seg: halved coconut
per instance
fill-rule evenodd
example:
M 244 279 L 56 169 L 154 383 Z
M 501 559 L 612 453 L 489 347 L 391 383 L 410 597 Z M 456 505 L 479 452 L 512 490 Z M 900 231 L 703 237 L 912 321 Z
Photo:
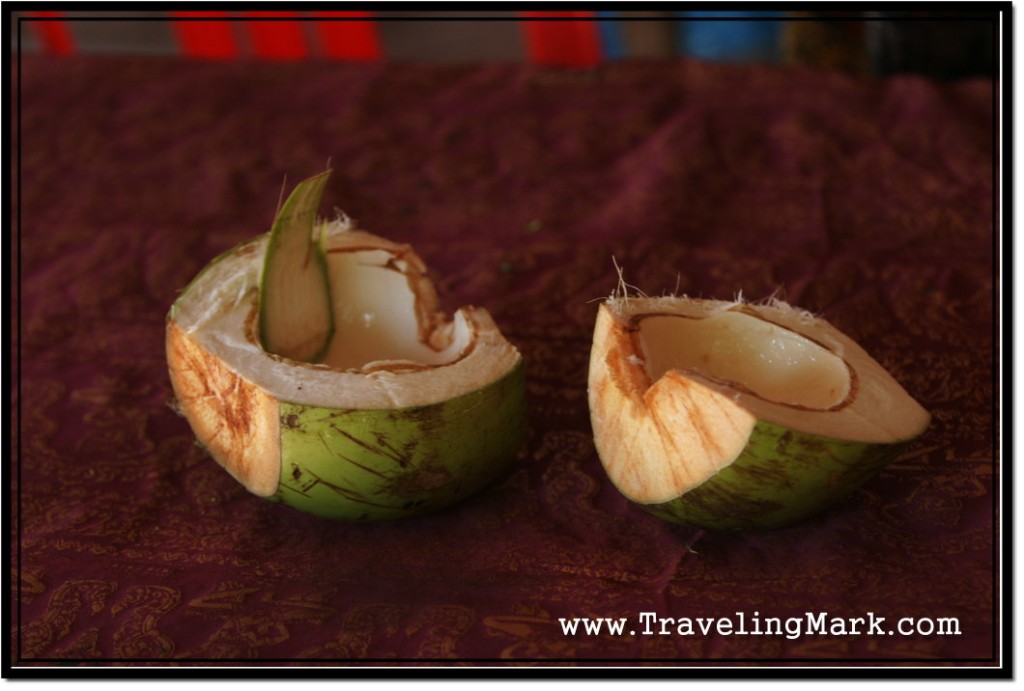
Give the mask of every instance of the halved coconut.
M 628 498 L 665 519 L 712 529 L 775 527 L 798 521 L 829 507 L 869 479 L 926 429 L 930 416 L 885 369 L 852 340 L 821 319 L 779 301 L 754 304 L 674 297 L 659 298 L 613 297 L 599 307 L 589 368 L 589 403 L 596 448 L 612 483 Z
M 421 259 L 408 247 L 353 228 L 346 219 L 323 223 L 308 215 L 303 231 L 281 219 L 320 201 L 308 186 L 322 184 L 314 178 L 300 185 L 283 208 L 272 233 L 244 243 L 210 263 L 173 304 L 167 319 L 166 346 L 171 380 L 177 401 L 198 439 L 211 455 L 252 493 L 325 517 L 355 520 L 399 518 L 438 509 L 474 493 L 500 474 L 516 456 L 526 431 L 525 388 L 522 358 L 483 309 L 463 306 L 450 319 L 438 310 L 438 299 Z

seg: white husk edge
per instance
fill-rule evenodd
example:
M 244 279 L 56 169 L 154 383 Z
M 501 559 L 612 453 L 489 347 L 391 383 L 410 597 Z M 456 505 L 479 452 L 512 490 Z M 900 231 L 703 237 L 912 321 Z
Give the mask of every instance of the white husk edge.
M 258 299 L 258 281 L 267 242 L 265 234 L 205 269 L 174 307 L 173 318 L 177 325 L 207 352 L 228 364 L 236 373 L 278 400 L 326 407 L 364 409 L 404 408 L 439 403 L 481 388 L 495 381 L 512 369 L 520 359 L 519 353 L 500 333 L 487 311 L 479 308 L 463 307 L 456 312 L 452 320 L 455 330 L 465 329 L 472 332 L 472 347 L 460 358 L 449 364 L 416 370 L 359 372 L 341 370 L 283 359 L 266 353 L 250 336 L 247 327 Z M 369 237 L 382 248 L 390 248 L 394 243 L 357 231 L 352 231 L 345 223 L 332 223 L 328 230 L 330 242 L 340 247 L 350 240 L 363 246 Z
M 772 403 L 688 371 L 687 377 L 729 397 L 756 417 L 795 430 L 822 436 L 855 441 L 887 443 L 912 438 L 927 426 L 929 415 L 882 366 L 854 341 L 824 320 L 779 300 L 762 303 L 700 299 L 681 297 L 652 297 L 610 298 L 605 304 L 617 322 L 627 321 L 635 315 L 652 313 L 677 314 L 693 318 L 709 317 L 721 312 L 742 307 L 766 320 L 811 339 L 845 360 L 856 375 L 856 393 L 849 404 L 836 410 L 802 410 Z

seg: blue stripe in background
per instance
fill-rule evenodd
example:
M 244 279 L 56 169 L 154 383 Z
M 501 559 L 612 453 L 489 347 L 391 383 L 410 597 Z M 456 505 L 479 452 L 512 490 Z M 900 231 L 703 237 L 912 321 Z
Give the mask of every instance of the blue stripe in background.
M 603 55 L 607 59 L 621 59 L 627 56 L 623 39 L 621 23 L 617 21 L 619 13 L 612 11 L 597 11 L 599 37 Z
M 681 53 L 702 59 L 718 61 L 773 61 L 778 59 L 780 54 L 780 35 L 782 23 L 778 18 L 784 17 L 782 12 L 749 12 L 692 11 L 677 13 L 684 20 L 679 23 L 677 39 Z M 696 21 L 684 21 L 691 18 Z

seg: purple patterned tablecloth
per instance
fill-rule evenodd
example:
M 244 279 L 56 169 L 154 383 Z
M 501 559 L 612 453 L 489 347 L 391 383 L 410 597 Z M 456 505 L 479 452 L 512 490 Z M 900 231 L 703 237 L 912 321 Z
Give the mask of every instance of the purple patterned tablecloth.
M 613 63 L 591 71 L 545 70 L 524 65 L 442 66 L 182 61 L 165 57 L 21 57 L 16 125 L 20 132 L 15 188 L 17 317 L 12 523 L 15 576 L 11 653 L 15 665 L 252 662 L 320 664 L 399 660 L 452 664 L 647 662 L 658 665 L 806 663 L 991 665 L 1000 662 L 996 394 L 993 84 L 985 79 L 942 84 L 909 75 L 872 81 L 812 70 L 685 61 Z M 528 440 L 511 472 L 471 500 L 427 518 L 385 524 L 343 524 L 308 516 L 249 495 L 196 445 L 186 422 L 173 411 L 164 353 L 165 314 L 181 288 L 216 254 L 268 228 L 282 187 L 325 169 L 335 168 L 325 199 L 377 234 L 412 244 L 431 266 L 445 307 L 484 305 L 526 360 L 531 423 Z M 934 416 L 929 431 L 879 476 L 824 516 L 777 531 L 719 534 L 666 524 L 625 501 L 605 477 L 592 443 L 586 397 L 587 364 L 596 306 L 618 283 L 613 257 L 629 282 L 647 292 L 758 299 L 775 294 L 827 318 L 874 354 Z M 912 635 L 878 635 L 875 631 L 753 635 L 754 621 L 821 614 L 837 618 L 884 617 L 888 630 L 903 616 L 922 626 Z M 644 633 L 639 618 L 644 611 L 675 619 L 728 618 L 734 631 Z M 563 620 L 578 617 L 627 619 L 623 633 L 566 633 Z M 926 628 L 955 617 L 959 636 Z

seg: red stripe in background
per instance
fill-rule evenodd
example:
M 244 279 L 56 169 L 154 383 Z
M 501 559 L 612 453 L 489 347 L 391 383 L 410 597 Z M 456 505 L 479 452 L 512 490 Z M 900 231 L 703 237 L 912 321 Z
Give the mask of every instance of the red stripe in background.
M 251 11 L 243 13 L 251 20 L 246 22 L 255 55 L 262 58 L 278 60 L 287 60 L 309 58 L 310 51 L 299 21 L 297 21 L 298 13 L 291 11 Z M 270 20 L 266 18 L 280 18 L 277 20 Z
M 601 63 L 601 53 L 594 11 L 572 11 L 566 12 L 544 11 L 525 11 L 521 13 L 526 42 L 527 55 L 532 62 L 542 65 L 580 67 L 590 67 Z M 551 17 L 567 17 L 572 19 L 544 20 Z
M 375 23 L 370 19 L 373 13 L 365 11 L 324 11 L 311 13 L 316 17 L 326 19 L 316 23 L 325 56 L 336 59 L 371 61 L 379 60 L 382 56 L 382 50 Z M 338 21 L 339 18 L 346 21 Z
M 227 12 L 219 11 L 199 11 L 195 12 L 173 11 L 169 13 L 175 20 L 173 24 L 180 50 L 186 57 L 216 59 L 235 59 L 239 53 L 237 42 Z M 197 21 L 188 21 L 189 17 Z
M 50 54 L 59 55 L 70 55 L 76 52 L 76 46 L 69 27 L 65 21 L 53 18 L 61 17 L 63 13 L 55 11 L 31 11 L 25 13 L 29 16 L 48 19 L 45 21 L 31 22 L 32 27 L 44 50 Z

